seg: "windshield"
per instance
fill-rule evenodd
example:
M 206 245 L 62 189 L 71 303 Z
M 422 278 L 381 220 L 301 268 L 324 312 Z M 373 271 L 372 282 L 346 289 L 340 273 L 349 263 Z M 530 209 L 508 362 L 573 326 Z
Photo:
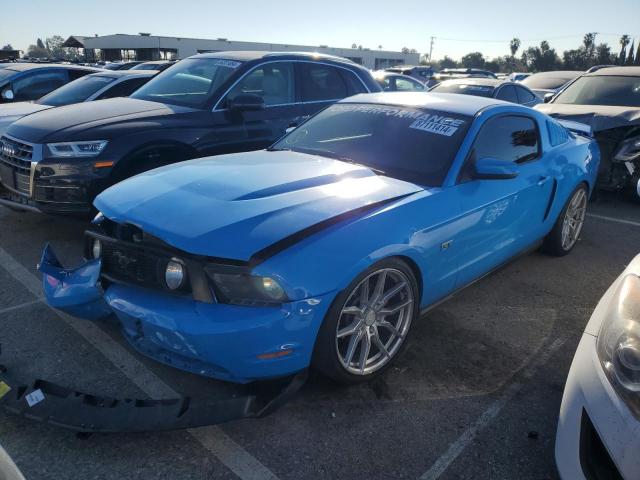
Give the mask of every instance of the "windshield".
M 60 106 L 73 104 L 82 102 L 107 85 L 113 82 L 116 78 L 105 76 L 85 76 L 59 88 L 38 100 L 36 103 L 44 105 L 54 106 Z
M 212 95 L 229 77 L 241 64 L 241 62 L 211 58 L 184 59 L 160 73 L 145 85 L 134 93 L 131 98 L 155 101 L 172 104 L 194 107 L 203 107 L 207 101 Z
M 150 63 L 142 63 L 144 64 L 139 64 L 131 68 L 131 70 L 160 70 L 166 64 Z
M 634 107 L 640 107 L 640 77 L 624 76 L 608 76 L 587 76 L 579 78 L 556 97 L 552 102 L 562 104 L 591 105 L 625 106 Z
M 470 84 L 463 84 L 456 82 L 448 83 L 450 82 L 443 82 L 433 87 L 430 91 L 441 93 L 452 93 L 465 94 L 486 97 L 491 97 L 494 90 L 493 86 Z
M 0 81 L 2 81 L 16 74 L 17 73 L 15 70 L 7 68 L 0 68 Z
M 545 74 L 540 76 L 536 75 L 532 75 L 523 80 L 521 83 L 532 89 L 557 89 L 561 87 L 566 83 L 579 75 L 579 73 L 574 74 L 551 76 Z
M 397 106 L 341 103 L 333 105 L 320 113 L 279 141 L 271 148 L 275 150 L 287 150 L 324 156 L 366 166 L 389 176 L 429 186 L 440 186 L 446 176 L 471 122 L 471 117 L 440 111 Z

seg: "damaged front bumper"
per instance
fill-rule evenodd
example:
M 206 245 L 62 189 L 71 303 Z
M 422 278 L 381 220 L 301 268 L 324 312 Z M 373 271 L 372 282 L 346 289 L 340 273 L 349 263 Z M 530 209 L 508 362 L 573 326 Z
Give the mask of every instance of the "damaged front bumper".
M 263 417 L 274 411 L 290 399 L 306 381 L 307 371 L 302 371 L 290 377 L 266 384 L 243 386 L 241 391 L 218 398 L 179 397 L 172 399 L 117 399 L 80 392 L 41 379 L 26 381 L 17 378 L 0 364 L 0 403 L 8 412 L 33 420 L 64 428 L 81 433 L 145 432 L 191 428 L 217 424 L 240 419 Z
M 53 307 L 77 317 L 96 320 L 115 314 L 121 326 L 122 333 L 132 346 L 145 355 L 165 364 L 200 375 L 237 383 L 245 383 L 295 374 L 309 366 L 317 332 L 333 298 L 333 294 L 272 306 L 252 307 L 215 303 L 204 303 L 186 297 L 126 284 L 105 282 L 103 288 L 100 259 L 91 260 L 76 268 L 70 269 L 63 268 L 50 247 L 46 246 L 38 269 L 43 273 L 43 287 L 48 303 Z

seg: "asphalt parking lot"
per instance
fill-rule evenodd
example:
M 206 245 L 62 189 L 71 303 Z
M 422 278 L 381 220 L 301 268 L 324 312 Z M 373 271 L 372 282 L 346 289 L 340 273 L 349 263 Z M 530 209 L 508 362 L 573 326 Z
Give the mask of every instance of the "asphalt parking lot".
M 351 388 L 339 387 L 314 375 L 293 400 L 266 419 L 248 420 L 190 430 L 158 433 L 94 435 L 84 440 L 68 432 L 0 412 L 0 442 L 28 478 L 172 478 L 311 479 L 326 478 L 556 479 L 553 449 L 556 424 L 564 383 L 580 334 L 600 296 L 640 248 L 640 209 L 613 196 L 601 196 L 591 207 L 580 241 L 569 257 L 554 258 L 535 252 L 520 258 L 436 308 L 414 325 L 408 350 L 380 382 Z M 81 390 L 113 396 L 168 398 L 180 393 L 193 396 L 218 394 L 222 385 L 151 362 L 131 350 L 111 324 L 95 324 L 59 315 L 40 301 L 39 279 L 35 267 L 45 241 L 51 241 L 66 264 L 80 261 L 82 233 L 86 225 L 77 221 L 15 212 L 0 207 L 0 362 L 23 374 L 45 378 Z

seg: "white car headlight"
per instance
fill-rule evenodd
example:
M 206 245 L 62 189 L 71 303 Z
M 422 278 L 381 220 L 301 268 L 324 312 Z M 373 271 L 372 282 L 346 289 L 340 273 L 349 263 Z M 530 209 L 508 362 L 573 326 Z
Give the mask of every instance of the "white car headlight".
M 612 385 L 637 418 L 640 418 L 640 278 L 632 273 L 623 278 L 609 305 L 607 313 L 600 330 L 597 341 L 597 353 L 602 366 Z
M 106 140 L 97 140 L 93 141 L 86 141 L 70 142 L 52 143 L 46 144 L 52 156 L 57 157 L 92 157 L 97 155 L 103 151 L 109 141 Z

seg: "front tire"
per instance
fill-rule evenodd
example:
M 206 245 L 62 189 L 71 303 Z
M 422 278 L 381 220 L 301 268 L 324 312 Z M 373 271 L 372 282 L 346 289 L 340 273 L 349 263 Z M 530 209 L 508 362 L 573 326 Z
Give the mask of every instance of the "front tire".
M 336 297 L 324 320 L 317 337 L 312 363 L 315 368 L 325 375 L 341 383 L 350 384 L 368 381 L 382 374 L 398 357 L 404 349 L 410 328 L 419 311 L 419 294 L 415 275 L 405 262 L 396 258 L 389 258 L 375 264 L 356 277 L 347 288 Z
M 580 184 L 574 191 L 558 217 L 551 232 L 545 237 L 542 250 L 554 256 L 563 256 L 568 254 L 574 247 L 577 242 L 583 227 L 588 200 L 588 191 L 586 185 Z

